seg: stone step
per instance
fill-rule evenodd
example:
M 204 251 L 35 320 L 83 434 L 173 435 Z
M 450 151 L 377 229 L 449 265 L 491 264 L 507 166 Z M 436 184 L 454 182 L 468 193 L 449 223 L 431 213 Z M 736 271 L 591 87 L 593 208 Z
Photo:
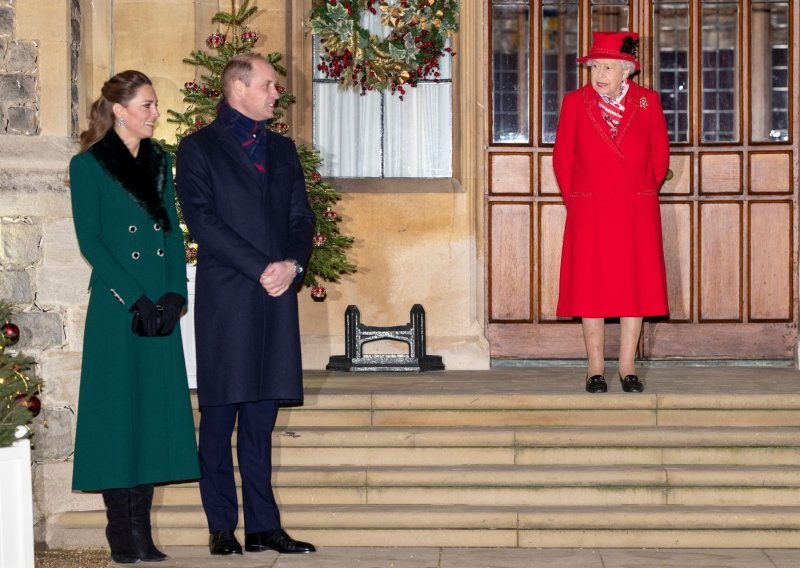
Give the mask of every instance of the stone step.
M 438 395 L 422 392 L 401 397 L 375 394 L 308 395 L 303 406 L 283 409 L 278 417 L 277 428 L 320 427 L 462 427 L 467 424 L 474 427 L 525 427 L 614 426 L 636 427 L 653 426 L 739 427 L 800 426 L 800 394 L 694 394 L 609 394 L 600 396 L 587 394 L 525 394 L 489 395 L 472 394 Z M 199 411 L 195 408 L 195 422 L 199 423 Z
M 282 507 L 283 524 L 294 537 L 323 546 L 548 547 L 570 548 L 595 547 L 730 548 L 734 542 L 738 548 L 800 548 L 800 507 L 788 506 L 594 506 L 557 506 L 553 507 L 491 506 L 369 505 L 365 506 L 287 505 Z M 173 546 L 206 544 L 208 537 L 205 516 L 199 506 L 154 507 L 155 539 Z M 104 546 L 105 512 L 91 511 L 82 513 L 63 513 L 55 519 L 59 527 L 50 546 Z
M 711 428 L 661 427 L 637 427 L 621 432 L 619 428 L 345 428 L 307 428 L 277 431 L 273 437 L 275 464 L 287 466 L 316 466 L 351 465 L 366 466 L 397 465 L 564 464 L 602 465 L 625 464 L 753 464 L 800 465 L 800 427 Z
M 277 467 L 272 477 L 277 499 L 283 505 L 389 505 L 394 504 L 540 506 L 578 505 L 590 503 L 594 505 L 775 505 L 800 506 L 800 467 L 640 466 L 513 466 L 430 467 L 376 467 L 372 468 L 342 467 L 319 468 Z M 157 489 L 155 504 L 162 506 L 201 505 L 197 482 L 164 486 Z
M 800 547 L 800 382 L 794 369 L 647 369 L 647 391 L 640 395 L 621 394 L 617 383 L 607 395 L 586 394 L 573 368 L 392 375 L 387 373 L 335 375 L 321 372 L 306 373 L 306 406 L 282 410 L 273 438 L 274 481 L 285 527 L 293 536 L 323 546 L 554 547 L 714 547 L 775 548 Z M 196 483 L 158 488 L 154 511 L 157 538 L 164 545 L 205 545 L 208 537 Z M 103 546 L 104 511 L 67 512 L 48 520 L 49 546 Z
M 628 409 L 603 409 L 561 408 L 557 409 L 527 409 L 511 410 L 493 409 L 471 410 L 462 409 L 372 410 L 369 423 L 373 426 L 459 427 L 468 424 L 472 426 L 513 426 L 526 427 L 545 426 L 552 427 L 575 426 L 590 426 L 594 427 L 617 426 L 631 428 L 660 425 L 665 426 L 731 426 L 735 427 L 756 426 L 800 426 L 800 409 L 766 410 L 745 408 L 719 409 L 660 409 L 656 408 Z M 306 420 L 314 416 L 314 410 L 289 412 L 281 426 L 292 427 L 322 424 L 324 420 Z M 325 417 L 331 421 L 337 417 Z M 364 426 L 368 425 L 364 417 Z

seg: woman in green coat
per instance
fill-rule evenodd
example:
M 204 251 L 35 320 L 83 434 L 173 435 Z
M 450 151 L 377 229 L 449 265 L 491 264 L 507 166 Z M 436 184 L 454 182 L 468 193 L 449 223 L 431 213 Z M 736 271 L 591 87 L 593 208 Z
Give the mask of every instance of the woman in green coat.
M 162 149 L 151 140 L 155 120 L 159 117 L 156 95 L 149 78 L 137 71 L 125 71 L 109 79 L 91 108 L 89 128 L 80 135 L 81 151 L 69 163 L 74 224 L 81 252 L 92 267 L 89 303 L 85 330 L 72 489 L 86 491 L 102 491 L 108 518 L 106 533 L 114 562 L 126 563 L 167 559 L 152 542 L 150 518 L 154 484 L 199 478 L 194 426 L 178 323 L 187 295 L 183 241 L 176 213 L 170 163 Z M 132 318 L 139 319 L 135 330 Z

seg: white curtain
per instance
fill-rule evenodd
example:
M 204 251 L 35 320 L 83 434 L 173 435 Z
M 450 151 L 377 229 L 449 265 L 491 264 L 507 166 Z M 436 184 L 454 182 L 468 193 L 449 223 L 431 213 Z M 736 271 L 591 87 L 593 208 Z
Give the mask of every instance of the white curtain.
M 384 177 L 450 177 L 452 157 L 452 133 L 451 108 L 452 92 L 450 83 L 423 83 L 414 88 L 408 88 L 403 101 L 385 94 L 384 119 Z
M 369 93 L 363 97 L 353 90 L 341 91 L 336 83 L 314 83 L 314 147 L 319 150 L 323 161 L 320 173 L 327 177 L 381 177 L 382 144 L 381 137 L 381 96 L 377 93 Z

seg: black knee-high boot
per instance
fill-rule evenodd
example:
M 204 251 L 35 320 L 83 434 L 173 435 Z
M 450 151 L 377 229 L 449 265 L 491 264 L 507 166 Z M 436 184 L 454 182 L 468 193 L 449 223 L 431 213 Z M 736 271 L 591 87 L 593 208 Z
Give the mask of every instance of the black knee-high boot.
M 131 564 L 139 561 L 139 556 L 136 551 L 133 540 L 131 522 L 130 489 L 114 489 L 101 491 L 107 510 L 107 520 L 106 535 L 111 551 L 112 560 L 119 564 Z
M 140 485 L 131 489 L 131 519 L 133 540 L 138 557 L 144 562 L 157 562 L 165 560 L 169 557 L 157 549 L 152 539 L 151 522 L 150 517 L 154 491 L 154 485 Z

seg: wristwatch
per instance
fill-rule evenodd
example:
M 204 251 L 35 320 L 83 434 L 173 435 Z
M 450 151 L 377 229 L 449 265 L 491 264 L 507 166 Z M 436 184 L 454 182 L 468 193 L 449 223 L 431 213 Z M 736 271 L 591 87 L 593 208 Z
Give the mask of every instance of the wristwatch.
M 294 259 L 288 258 L 284 261 L 290 262 L 294 264 L 296 276 L 302 274 L 304 269 L 302 265 L 296 260 Z

